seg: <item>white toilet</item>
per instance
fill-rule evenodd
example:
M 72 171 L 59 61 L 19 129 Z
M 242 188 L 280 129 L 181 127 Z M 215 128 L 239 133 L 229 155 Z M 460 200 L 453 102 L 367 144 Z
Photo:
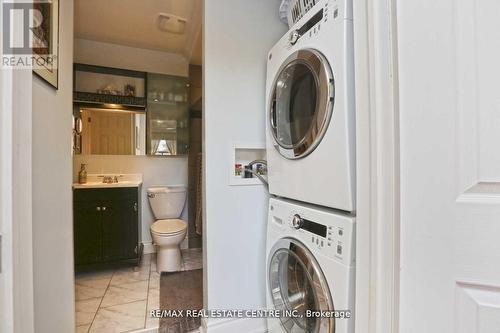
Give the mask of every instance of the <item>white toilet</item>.
M 153 242 L 157 247 L 157 272 L 166 272 L 179 271 L 181 268 L 181 258 L 180 245 L 186 236 L 187 230 L 187 223 L 180 218 L 186 199 L 186 194 L 187 190 L 185 186 L 157 186 L 148 188 L 147 192 L 150 205 L 156 220 L 151 226 L 150 230 Z

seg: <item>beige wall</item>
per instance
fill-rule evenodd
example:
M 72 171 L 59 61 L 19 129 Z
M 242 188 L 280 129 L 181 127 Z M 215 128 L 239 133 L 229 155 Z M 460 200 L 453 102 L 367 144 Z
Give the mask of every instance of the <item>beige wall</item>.
M 188 77 L 188 62 L 182 55 L 151 50 L 137 48 L 114 44 L 105 43 L 83 39 L 75 39 L 75 53 L 74 58 L 75 62 L 80 63 L 127 69 L 141 71 Z
M 72 94 L 73 36 L 73 0 L 58 1 L 60 6 L 59 39 L 59 89 L 55 90 L 45 82 L 33 75 L 33 98 L 32 102 L 33 116 L 32 120 L 33 130 L 32 146 L 33 180 L 33 240 L 35 333 L 64 333 L 73 332 L 74 328 L 73 242 L 71 182 L 72 184 L 71 139 Z

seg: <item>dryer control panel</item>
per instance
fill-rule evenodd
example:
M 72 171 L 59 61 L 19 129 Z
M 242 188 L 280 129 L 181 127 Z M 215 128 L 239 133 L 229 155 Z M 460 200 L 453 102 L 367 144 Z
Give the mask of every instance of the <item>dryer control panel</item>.
M 288 41 L 291 46 L 295 45 L 301 38 L 306 37 L 310 38 L 318 34 L 323 26 L 338 20 L 352 20 L 352 14 L 350 9 L 351 3 L 340 0 L 325 0 L 319 2 L 309 10 L 307 14 L 302 17 L 290 30 L 288 34 Z
M 355 261 L 355 222 L 354 217 L 331 210 L 302 203 L 298 204 L 287 200 L 279 199 L 270 199 L 270 213 L 269 220 L 271 228 L 278 228 L 280 233 L 285 236 L 296 238 L 306 245 L 314 253 L 319 253 L 347 265 L 352 265 Z

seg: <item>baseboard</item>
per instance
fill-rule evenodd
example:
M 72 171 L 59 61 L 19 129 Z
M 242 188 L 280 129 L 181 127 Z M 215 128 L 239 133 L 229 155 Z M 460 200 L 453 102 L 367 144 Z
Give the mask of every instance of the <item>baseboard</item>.
M 202 324 L 200 328 L 200 333 L 236 333 L 234 332 L 243 333 L 263 333 L 267 332 L 267 327 L 265 319 L 261 318 L 235 318 L 213 319 L 207 320 L 206 318 L 202 318 Z
M 143 252 L 144 254 L 148 254 L 155 253 L 156 251 L 156 249 L 152 242 L 143 242 L 143 247 L 144 245 Z

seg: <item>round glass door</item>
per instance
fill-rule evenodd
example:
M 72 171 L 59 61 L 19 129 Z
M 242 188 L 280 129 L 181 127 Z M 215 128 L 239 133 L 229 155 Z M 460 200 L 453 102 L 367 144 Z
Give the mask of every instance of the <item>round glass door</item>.
M 280 69 L 274 83 L 271 99 L 269 116 L 270 120 L 270 126 L 275 142 L 275 147 L 284 157 L 292 159 L 304 157 L 313 151 L 323 138 L 329 123 L 333 109 L 334 97 L 334 81 L 332 71 L 325 57 L 319 51 L 306 49 L 295 52 L 286 60 Z
M 298 241 L 291 239 L 282 239 L 275 247 L 269 263 L 269 283 L 271 295 L 275 309 L 281 311 L 296 311 L 297 316 L 281 317 L 281 324 L 287 333 L 329 333 L 334 332 L 335 323 L 333 318 L 305 317 L 306 310 L 319 311 L 333 311 L 333 304 L 325 278 L 317 262 L 309 251 Z

